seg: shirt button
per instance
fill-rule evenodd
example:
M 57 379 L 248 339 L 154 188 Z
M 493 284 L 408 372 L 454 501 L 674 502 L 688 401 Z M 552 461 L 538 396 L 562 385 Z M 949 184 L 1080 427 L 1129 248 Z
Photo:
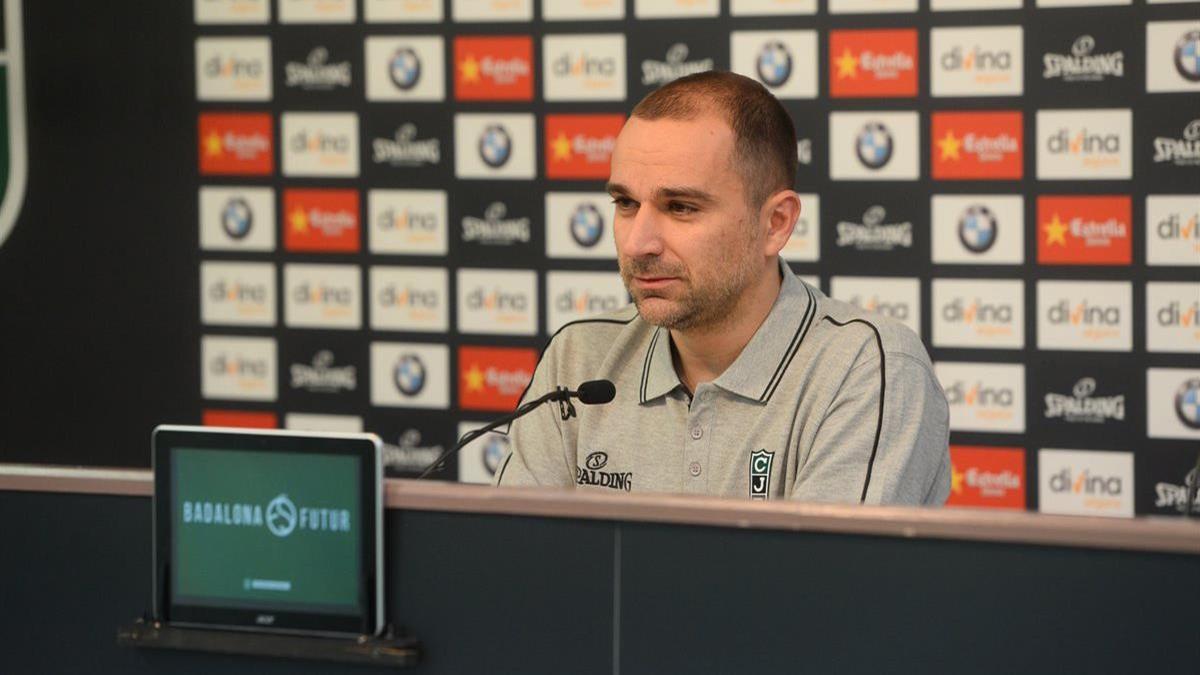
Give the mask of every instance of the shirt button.
M 703 436 L 703 432 L 702 428 L 697 426 L 692 428 L 691 433 L 691 437 L 696 440 L 698 440 Z
M 689 471 L 692 476 L 695 477 L 699 476 L 701 473 L 701 466 L 699 462 L 692 461 L 689 466 Z

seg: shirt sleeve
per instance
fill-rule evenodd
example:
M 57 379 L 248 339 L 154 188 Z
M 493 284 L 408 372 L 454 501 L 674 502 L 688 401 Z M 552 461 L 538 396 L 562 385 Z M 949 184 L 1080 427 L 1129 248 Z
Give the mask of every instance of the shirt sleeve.
M 905 505 L 943 505 L 950 487 L 948 407 L 943 390 L 924 361 L 904 353 L 887 353 L 881 357 L 875 355 L 853 367 L 830 404 L 796 478 L 791 498 L 807 501 Z
M 569 487 L 574 485 L 573 462 L 568 460 L 557 403 L 546 403 L 512 423 L 508 431 L 510 450 L 502 462 L 493 480 L 494 486 L 548 486 Z M 553 342 L 543 354 L 521 403 L 543 395 L 554 389 L 555 357 L 555 346 Z

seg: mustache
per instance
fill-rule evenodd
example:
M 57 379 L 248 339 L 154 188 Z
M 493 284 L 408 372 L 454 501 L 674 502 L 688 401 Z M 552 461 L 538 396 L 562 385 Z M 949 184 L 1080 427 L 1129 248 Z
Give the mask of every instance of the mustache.
M 669 264 L 656 257 L 647 256 L 641 257 L 627 258 L 619 261 L 622 273 L 628 277 L 634 276 L 643 277 L 671 277 L 686 278 L 686 268 L 680 264 Z

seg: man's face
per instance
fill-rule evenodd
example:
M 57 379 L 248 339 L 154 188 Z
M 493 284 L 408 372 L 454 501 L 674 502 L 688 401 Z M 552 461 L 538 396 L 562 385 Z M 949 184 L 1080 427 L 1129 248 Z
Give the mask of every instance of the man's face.
M 733 165 L 734 140 L 732 130 L 716 115 L 703 115 L 692 120 L 647 120 L 631 117 L 619 135 L 613 154 L 609 191 L 615 203 L 614 231 L 621 275 L 643 318 L 652 324 L 679 330 L 717 325 L 729 316 L 745 289 L 761 275 L 765 259 L 757 213 L 747 206 L 742 178 Z

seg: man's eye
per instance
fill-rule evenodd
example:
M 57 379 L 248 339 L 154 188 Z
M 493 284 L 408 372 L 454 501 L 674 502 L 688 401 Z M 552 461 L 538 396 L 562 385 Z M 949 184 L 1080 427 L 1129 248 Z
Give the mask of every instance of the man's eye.
M 672 202 L 668 205 L 668 209 L 672 214 L 679 215 L 688 215 L 697 211 L 697 209 L 690 205 L 676 202 Z
M 627 198 L 619 197 L 613 197 L 612 202 L 617 208 L 622 210 L 631 208 L 634 204 L 633 200 Z

